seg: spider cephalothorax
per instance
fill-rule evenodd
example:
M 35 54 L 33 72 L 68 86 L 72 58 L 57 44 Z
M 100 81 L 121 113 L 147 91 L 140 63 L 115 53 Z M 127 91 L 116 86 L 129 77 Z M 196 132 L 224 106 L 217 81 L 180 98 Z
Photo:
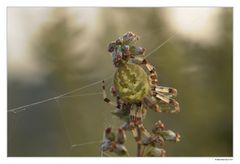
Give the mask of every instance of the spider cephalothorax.
M 146 60 L 144 55 L 145 49 L 141 47 L 137 47 L 135 44 L 139 37 L 135 34 L 131 32 L 127 32 L 121 37 L 110 43 L 107 50 L 111 53 L 114 65 L 117 69 L 114 76 L 113 85 L 111 90 L 114 97 L 116 97 L 116 103 L 107 98 L 104 82 L 103 80 L 103 93 L 104 101 L 116 107 L 113 113 L 121 119 L 125 121 L 124 125 L 120 129 L 117 134 L 118 138 L 125 135 L 122 134 L 127 130 L 131 131 L 138 145 L 148 146 L 150 150 L 144 155 L 151 156 L 164 156 L 165 152 L 162 148 L 164 141 L 179 141 L 180 135 L 170 130 L 166 130 L 161 121 L 155 123 L 152 133 L 149 132 L 144 128 L 143 121 L 146 115 L 147 109 L 152 109 L 157 112 L 177 112 L 180 110 L 179 105 L 175 98 L 177 94 L 177 90 L 173 88 L 160 86 L 158 84 L 157 74 L 154 67 Z M 121 142 L 113 137 L 108 137 L 116 134 L 107 128 L 105 132 L 105 139 L 102 145 L 102 151 L 112 151 L 120 155 L 127 153 L 127 149 L 123 146 L 125 139 L 123 136 Z M 161 109 L 161 105 L 168 105 L 168 108 Z

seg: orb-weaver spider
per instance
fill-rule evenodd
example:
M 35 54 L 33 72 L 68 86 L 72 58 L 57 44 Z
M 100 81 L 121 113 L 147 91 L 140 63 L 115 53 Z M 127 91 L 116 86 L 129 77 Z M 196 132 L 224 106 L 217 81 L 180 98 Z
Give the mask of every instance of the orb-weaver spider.
M 142 141 L 139 133 L 143 134 L 143 136 L 149 140 L 146 142 L 152 142 L 160 138 L 153 137 L 145 128 L 143 124 L 143 120 L 145 116 L 148 109 L 152 109 L 157 112 L 170 112 L 172 113 L 180 111 L 179 104 L 175 99 L 177 95 L 177 90 L 173 88 L 160 86 L 158 85 L 158 81 L 157 74 L 153 65 L 152 65 L 146 60 L 144 55 L 145 49 L 141 47 L 136 47 L 135 44 L 139 37 L 135 34 L 131 32 L 127 32 L 121 37 L 116 40 L 111 42 L 108 47 L 108 51 L 112 54 L 113 64 L 117 69 L 114 76 L 113 85 L 111 88 L 111 92 L 114 97 L 116 97 L 116 102 L 109 99 L 106 93 L 104 80 L 102 85 L 103 93 L 103 97 L 105 102 L 115 107 L 115 109 L 113 113 L 125 121 L 124 125 L 118 130 L 118 136 L 117 141 L 111 134 L 111 128 L 107 128 L 105 132 L 105 137 L 111 138 L 102 144 L 102 150 L 104 151 L 108 150 L 112 151 L 117 150 L 118 143 L 123 142 L 120 140 L 125 140 L 124 131 L 129 130 L 131 131 L 135 139 L 138 144 L 143 144 L 147 141 Z M 171 107 L 163 110 L 162 110 L 159 104 L 167 104 Z M 164 129 L 164 125 L 160 122 L 155 124 L 159 129 Z M 177 133 L 175 136 L 175 141 L 179 140 L 179 136 Z M 118 149 L 124 152 L 126 147 L 118 148 Z M 163 142 L 163 138 L 162 140 L 161 137 L 159 142 Z M 146 69 L 148 73 L 145 72 Z M 108 141 L 112 140 L 113 142 Z

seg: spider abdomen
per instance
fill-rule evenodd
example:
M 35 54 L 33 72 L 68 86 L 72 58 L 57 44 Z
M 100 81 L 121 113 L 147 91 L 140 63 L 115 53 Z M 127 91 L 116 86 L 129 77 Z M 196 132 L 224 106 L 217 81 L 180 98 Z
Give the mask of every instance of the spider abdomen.
M 142 100 L 148 93 L 150 88 L 147 75 L 143 68 L 135 64 L 125 63 L 119 67 L 115 74 L 114 79 L 114 85 L 118 94 L 123 101 L 126 102 L 136 103 L 142 101 Z

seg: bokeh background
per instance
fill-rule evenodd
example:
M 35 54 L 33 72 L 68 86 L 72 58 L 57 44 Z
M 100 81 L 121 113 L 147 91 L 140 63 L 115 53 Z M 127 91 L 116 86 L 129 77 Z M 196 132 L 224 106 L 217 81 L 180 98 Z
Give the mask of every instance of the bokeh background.
M 107 44 L 129 30 L 141 36 L 137 45 L 147 48 L 147 54 L 173 36 L 168 42 L 147 58 L 156 68 L 161 85 L 174 87 L 178 89 L 178 99 L 182 112 L 175 114 L 166 114 L 149 111 L 145 121 L 146 127 L 150 128 L 155 121 L 161 119 L 169 129 L 180 132 L 181 136 L 181 143 L 166 143 L 167 156 L 195 157 L 228 156 L 233 156 L 233 122 L 232 118 L 233 112 L 232 96 L 233 62 L 233 8 L 84 8 L 17 8 L 11 7 L 7 9 L 8 77 L 8 110 L 59 95 L 103 79 L 112 74 L 115 70 L 112 64 L 111 57 L 107 50 Z M 108 126 L 117 128 L 123 123 L 111 115 L 112 107 L 102 101 L 101 90 L 101 84 L 99 83 L 91 87 L 87 88 L 61 99 L 50 101 L 30 107 L 16 113 L 8 112 L 8 156 L 101 156 L 99 147 L 104 128 Z M 127 146 L 132 156 L 136 155 L 136 146 L 131 134 L 128 134 Z M 107 80 L 107 86 L 111 87 L 111 80 Z M 90 93 L 90 95 L 81 96 L 81 95 Z

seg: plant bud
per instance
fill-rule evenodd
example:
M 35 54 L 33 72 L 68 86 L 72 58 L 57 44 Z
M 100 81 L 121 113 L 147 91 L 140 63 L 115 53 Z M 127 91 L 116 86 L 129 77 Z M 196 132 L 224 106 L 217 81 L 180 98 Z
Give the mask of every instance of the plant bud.
M 111 141 L 110 140 L 106 140 L 106 138 L 101 145 L 101 150 L 104 151 L 108 151 L 110 149 L 111 145 Z
M 126 44 L 127 44 L 131 45 L 135 43 L 139 38 L 137 35 L 132 32 L 128 32 L 124 34 L 123 37 L 123 43 Z
M 149 145 L 150 146 L 146 146 L 144 153 L 144 156 L 157 157 L 161 157 L 165 156 L 166 152 L 165 150 L 161 148 L 157 148 Z
M 114 141 L 115 139 L 115 134 L 113 133 L 111 128 L 109 127 L 110 128 L 106 128 L 105 131 L 105 137 L 107 140 Z
M 121 128 L 118 129 L 117 138 L 117 143 L 121 144 L 125 144 L 124 143 L 126 140 L 126 136 L 125 131 Z
M 123 42 L 123 38 L 119 37 L 116 41 L 116 45 L 121 45 Z
M 130 50 L 131 54 L 133 54 L 135 56 L 139 55 L 143 55 L 146 50 L 145 48 L 139 47 L 131 46 Z
M 142 144 L 144 145 L 148 145 L 153 142 L 153 141 L 152 137 L 144 137 L 142 140 Z
M 161 133 L 161 132 L 165 127 L 165 126 L 160 120 L 155 123 L 152 131 L 153 131 L 153 133 L 157 134 Z
M 163 138 L 162 137 L 158 135 L 159 136 L 155 136 L 153 139 L 153 142 L 156 148 L 157 147 L 162 147 L 164 144 L 165 143 Z
M 180 140 L 180 135 L 177 133 L 172 132 L 174 131 L 168 130 L 164 130 L 166 131 L 161 131 L 160 135 L 164 138 L 164 140 L 168 141 L 172 141 L 179 142 Z
M 116 43 L 113 41 L 109 43 L 108 46 L 108 52 L 113 52 L 116 46 Z
M 113 150 L 116 154 L 120 156 L 124 156 L 128 154 L 128 152 L 125 146 L 120 144 L 116 144 L 114 148 L 113 149 Z
M 146 49 L 141 47 L 137 47 L 136 50 L 136 55 L 140 55 L 145 54 L 143 53 L 147 50 Z
M 124 44 L 123 49 L 126 53 L 127 50 L 128 52 L 130 48 L 129 45 L 125 45 Z
M 159 148 L 155 148 L 151 150 L 153 151 L 150 152 L 150 156 L 158 157 L 162 157 L 165 156 L 166 152 L 164 149 Z

